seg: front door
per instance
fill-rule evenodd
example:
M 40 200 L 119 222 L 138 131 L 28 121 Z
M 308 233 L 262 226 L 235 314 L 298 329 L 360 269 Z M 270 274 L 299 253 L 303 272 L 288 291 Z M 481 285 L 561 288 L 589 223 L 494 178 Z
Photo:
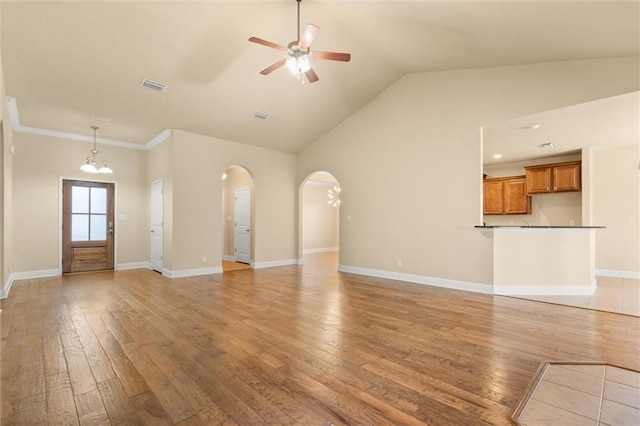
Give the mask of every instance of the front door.
M 63 250 L 62 267 L 63 273 L 105 270 L 112 270 L 114 266 L 114 184 L 71 180 L 63 180 Z
M 234 191 L 234 229 L 235 259 L 237 262 L 250 263 L 251 259 L 251 225 L 251 188 L 248 187 L 244 188 L 239 188 Z

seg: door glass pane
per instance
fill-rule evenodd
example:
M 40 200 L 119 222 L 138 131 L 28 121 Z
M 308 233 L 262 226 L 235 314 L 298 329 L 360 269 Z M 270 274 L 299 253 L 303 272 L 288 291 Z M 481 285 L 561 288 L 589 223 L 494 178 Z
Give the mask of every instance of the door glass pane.
M 89 213 L 89 188 L 87 187 L 72 186 L 72 213 Z
M 107 226 L 106 215 L 94 215 L 90 215 L 91 219 L 91 235 L 90 239 L 93 241 L 102 241 L 106 240 L 107 230 Z
M 107 188 L 95 188 L 91 187 L 91 213 L 107 213 Z
M 89 241 L 89 216 L 85 214 L 72 214 L 71 235 L 72 241 Z

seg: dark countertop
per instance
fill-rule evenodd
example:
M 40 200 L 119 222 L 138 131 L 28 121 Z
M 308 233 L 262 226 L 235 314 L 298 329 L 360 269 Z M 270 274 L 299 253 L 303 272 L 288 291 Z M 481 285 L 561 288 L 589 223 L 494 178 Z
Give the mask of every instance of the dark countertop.
M 530 225 L 532 226 L 526 225 L 476 225 L 475 228 L 480 229 L 488 229 L 511 228 L 520 228 L 525 229 L 529 228 L 542 229 L 605 229 L 605 226 L 540 226 Z

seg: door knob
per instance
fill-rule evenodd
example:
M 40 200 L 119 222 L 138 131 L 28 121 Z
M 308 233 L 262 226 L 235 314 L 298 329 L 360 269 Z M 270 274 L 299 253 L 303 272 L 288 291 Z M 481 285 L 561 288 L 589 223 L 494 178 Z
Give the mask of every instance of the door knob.
M 153 229 L 149 231 L 151 232 L 149 233 L 152 233 L 153 235 L 154 231 Z

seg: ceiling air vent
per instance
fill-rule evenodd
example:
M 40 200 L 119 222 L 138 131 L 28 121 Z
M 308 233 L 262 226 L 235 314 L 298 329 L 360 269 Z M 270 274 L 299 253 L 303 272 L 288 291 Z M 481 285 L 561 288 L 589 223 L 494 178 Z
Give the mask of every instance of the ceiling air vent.
M 166 88 L 167 88 L 166 84 L 158 82 L 153 81 L 148 79 L 143 79 L 141 85 L 143 87 L 157 91 L 161 92 L 165 92 Z
M 257 112 L 254 113 L 254 117 L 259 119 L 264 120 L 268 119 L 270 116 L 269 114 L 262 112 L 257 111 Z

